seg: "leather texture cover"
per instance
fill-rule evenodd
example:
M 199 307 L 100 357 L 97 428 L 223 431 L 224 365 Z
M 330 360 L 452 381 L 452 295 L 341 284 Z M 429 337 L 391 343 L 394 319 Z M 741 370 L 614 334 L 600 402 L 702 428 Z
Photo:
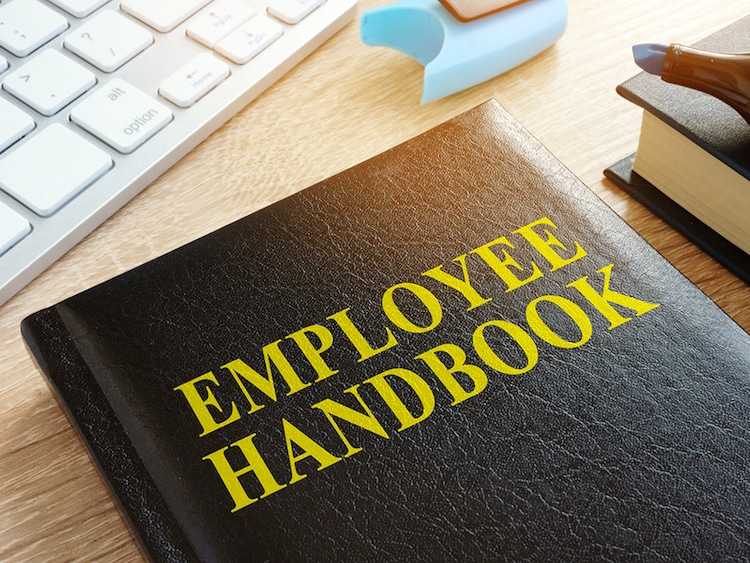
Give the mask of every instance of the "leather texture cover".
M 471 561 L 476 560 L 731 560 L 745 558 L 750 547 L 750 337 L 597 198 L 495 102 L 488 102 L 388 151 L 166 255 L 27 318 L 21 328 L 30 349 L 77 428 L 148 553 L 155 560 Z

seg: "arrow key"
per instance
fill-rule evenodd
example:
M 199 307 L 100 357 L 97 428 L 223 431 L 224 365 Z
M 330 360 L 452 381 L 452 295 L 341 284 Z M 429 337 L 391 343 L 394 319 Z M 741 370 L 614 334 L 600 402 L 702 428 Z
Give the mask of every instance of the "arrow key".
M 229 76 L 230 72 L 228 65 L 211 54 L 206 52 L 200 55 L 165 80 L 159 89 L 159 94 L 179 107 L 189 107 Z
M 214 50 L 237 64 L 245 64 L 283 35 L 283 28 L 281 24 L 263 15 L 257 15 L 249 20 L 238 29 L 217 43 Z
M 191 20 L 187 28 L 187 35 L 209 48 L 213 48 L 216 43 L 257 13 L 252 7 L 240 0 L 220 0 Z

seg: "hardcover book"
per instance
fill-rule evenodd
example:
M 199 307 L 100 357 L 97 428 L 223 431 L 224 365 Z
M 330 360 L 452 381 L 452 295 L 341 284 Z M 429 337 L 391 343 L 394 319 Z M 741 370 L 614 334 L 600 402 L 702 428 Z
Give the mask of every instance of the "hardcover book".
M 572 560 L 601 559 L 725 560 L 747 556 L 750 538 L 750 337 L 610 210 L 494 101 L 485 103 L 405 143 L 157 259 L 24 319 L 23 336 L 147 553 L 154 561 L 325 560 Z
M 750 283 L 750 164 L 750 128 L 745 120 L 727 104 L 702 92 L 663 81 L 658 76 L 642 72 L 618 86 L 617 93 L 644 109 L 640 141 L 635 155 L 624 159 L 605 170 L 605 175 L 698 246 L 711 255 L 746 282 Z M 697 44 L 698 48 L 730 53 L 750 52 L 750 15 L 718 31 Z

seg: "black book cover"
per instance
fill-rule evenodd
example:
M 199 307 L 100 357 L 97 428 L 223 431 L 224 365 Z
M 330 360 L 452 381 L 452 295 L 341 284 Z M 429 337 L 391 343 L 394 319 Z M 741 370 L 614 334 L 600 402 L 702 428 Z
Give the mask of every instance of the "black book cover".
M 721 561 L 744 558 L 750 549 L 750 345 L 748 335 L 612 212 L 495 102 L 488 102 L 384 153 L 166 255 L 25 319 L 22 334 L 148 553 L 155 560 L 559 560 L 618 559 Z
M 632 170 L 634 155 L 630 155 L 604 170 L 604 175 L 697 246 L 746 283 L 750 284 L 750 257 L 741 249 L 726 239 L 675 202 L 642 177 Z
M 750 178 L 750 128 L 743 118 L 728 105 L 702 92 L 665 82 L 656 76 L 643 71 L 616 87 L 621 96 L 655 115 L 709 153 L 745 177 Z M 690 214 L 637 174 L 631 172 L 633 159 L 631 155 L 605 169 L 606 176 L 695 244 L 712 256 L 745 282 L 750 284 L 750 256 Z M 725 52 L 750 52 L 750 15 L 716 32 L 695 45 L 700 48 Z

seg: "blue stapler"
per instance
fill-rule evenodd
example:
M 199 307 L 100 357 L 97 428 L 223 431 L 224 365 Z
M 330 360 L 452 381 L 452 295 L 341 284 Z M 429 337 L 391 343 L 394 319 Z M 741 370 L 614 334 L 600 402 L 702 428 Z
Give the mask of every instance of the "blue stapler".
M 533 57 L 552 45 L 562 36 L 566 27 L 568 13 L 566 0 L 523 0 L 481 16 L 475 16 L 467 21 L 453 10 L 449 10 L 438 0 L 400 0 L 394 3 L 366 11 L 362 15 L 360 23 L 361 38 L 366 45 L 390 47 L 409 55 L 425 67 L 422 100 L 423 104 L 449 95 L 478 84 L 503 73 Z

